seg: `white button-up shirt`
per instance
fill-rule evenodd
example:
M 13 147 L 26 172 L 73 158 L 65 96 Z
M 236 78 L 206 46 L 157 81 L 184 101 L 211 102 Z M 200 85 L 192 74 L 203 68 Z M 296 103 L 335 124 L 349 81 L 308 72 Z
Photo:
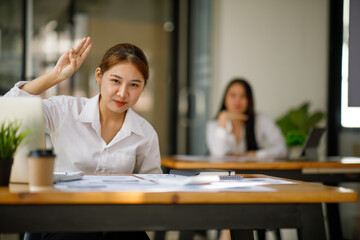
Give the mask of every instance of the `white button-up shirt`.
M 284 138 L 280 130 L 270 118 L 263 114 L 255 114 L 255 137 L 259 150 L 256 151 L 256 157 L 261 158 L 273 158 L 286 157 L 287 151 Z M 247 153 L 245 133 L 246 131 L 244 126 L 243 128 L 239 143 L 237 142 L 235 136 L 232 132 L 232 125 L 230 120 L 227 121 L 225 129 L 219 126 L 217 120 L 212 120 L 207 123 L 207 145 L 212 156 L 224 156 L 230 154 L 242 154 Z
M 55 171 L 82 171 L 87 174 L 102 174 L 106 173 L 115 174 L 146 173 L 162 173 L 159 146 L 157 133 L 149 123 L 129 108 L 122 127 L 109 144 L 104 141 L 101 136 L 101 128 L 99 112 L 99 94 L 91 98 L 77 98 L 69 96 L 55 96 L 43 101 L 45 124 L 45 132 L 50 135 L 56 156 L 55 167 Z M 19 82 L 4 96 L 34 96 L 19 88 L 27 82 L 25 82 Z

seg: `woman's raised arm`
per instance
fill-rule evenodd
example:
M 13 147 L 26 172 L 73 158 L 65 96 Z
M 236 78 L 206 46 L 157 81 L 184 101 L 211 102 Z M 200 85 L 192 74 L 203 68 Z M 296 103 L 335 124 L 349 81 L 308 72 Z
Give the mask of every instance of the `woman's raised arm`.
M 21 87 L 22 89 L 31 94 L 37 95 L 42 93 L 51 87 L 71 77 L 80 67 L 84 61 L 91 50 L 92 44 L 90 37 L 82 39 L 75 49 L 71 49 L 62 55 L 57 62 L 56 66 L 51 70 L 43 75 L 29 82 Z

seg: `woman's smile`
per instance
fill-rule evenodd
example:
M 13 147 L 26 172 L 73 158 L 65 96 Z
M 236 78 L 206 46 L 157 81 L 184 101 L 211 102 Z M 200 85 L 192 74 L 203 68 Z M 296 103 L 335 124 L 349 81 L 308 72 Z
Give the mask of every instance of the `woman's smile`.
M 118 106 L 122 106 L 126 104 L 126 102 L 114 100 L 114 101 Z

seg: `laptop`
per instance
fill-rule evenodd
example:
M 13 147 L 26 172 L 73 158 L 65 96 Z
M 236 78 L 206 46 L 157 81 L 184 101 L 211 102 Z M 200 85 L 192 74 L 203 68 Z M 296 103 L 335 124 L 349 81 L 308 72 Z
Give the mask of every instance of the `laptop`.
M 11 171 L 10 180 L 11 183 L 28 183 L 28 168 L 27 157 L 30 151 L 37 149 L 46 149 L 46 140 L 44 128 L 44 120 L 42 100 L 40 97 L 0 97 L 0 122 L 18 120 L 21 124 L 21 130 L 31 129 L 31 132 L 24 139 L 16 151 Z M 82 170 L 77 172 L 54 172 L 54 182 L 70 181 L 82 179 L 83 174 Z
M 21 125 L 21 130 L 29 129 L 30 133 L 26 136 L 18 148 L 15 154 L 10 177 L 10 183 L 28 183 L 28 177 L 27 156 L 31 150 L 40 149 L 45 149 L 44 119 L 42 101 L 40 97 L 0 97 L 0 122 L 17 120 Z
M 321 138 L 325 131 L 325 128 L 319 127 L 312 127 L 309 133 L 305 143 L 302 149 L 301 153 L 300 158 L 306 159 L 310 159 L 314 160 L 318 159 L 318 154 L 317 149 L 320 143 Z

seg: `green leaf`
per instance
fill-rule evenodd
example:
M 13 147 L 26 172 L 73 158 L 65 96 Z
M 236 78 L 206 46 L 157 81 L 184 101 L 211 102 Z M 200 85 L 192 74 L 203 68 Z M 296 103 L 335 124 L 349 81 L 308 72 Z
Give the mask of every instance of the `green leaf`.
M 303 145 L 306 139 L 307 134 L 308 134 L 310 129 L 321 121 L 325 117 L 324 113 L 320 111 L 310 114 L 309 111 L 309 106 L 310 106 L 309 102 L 305 102 L 297 108 L 290 109 L 286 114 L 276 120 L 276 124 L 278 125 L 282 132 L 286 140 L 287 147 L 288 146 Z
M 6 159 L 13 158 L 16 151 L 18 147 L 23 141 L 26 136 L 32 131 L 30 130 L 25 130 L 21 131 L 21 125 L 18 121 L 8 122 L 4 122 L 0 123 L 0 160 L 2 159 Z
M 306 139 L 306 135 L 307 136 L 305 132 L 298 130 L 292 130 L 294 131 L 289 131 L 286 136 L 286 142 L 288 146 L 301 145 L 303 145 Z
M 311 127 L 316 125 L 317 124 L 324 118 L 325 114 L 319 111 L 317 112 L 316 112 L 309 117 L 308 121 L 306 126 L 307 132 L 311 129 Z
M 284 116 L 283 118 L 277 120 L 276 123 L 280 128 L 282 132 L 284 135 L 285 136 L 287 132 L 292 131 L 290 130 L 294 130 L 296 129 L 296 125 L 292 122 L 288 116 Z

